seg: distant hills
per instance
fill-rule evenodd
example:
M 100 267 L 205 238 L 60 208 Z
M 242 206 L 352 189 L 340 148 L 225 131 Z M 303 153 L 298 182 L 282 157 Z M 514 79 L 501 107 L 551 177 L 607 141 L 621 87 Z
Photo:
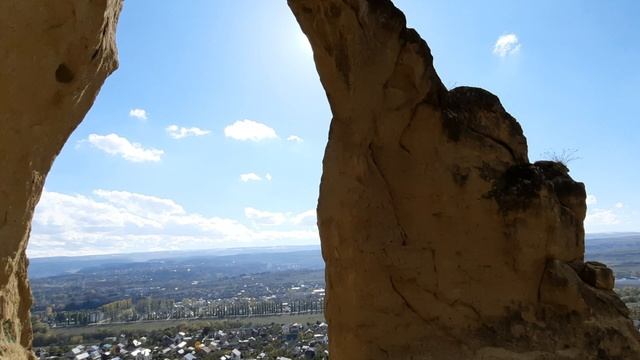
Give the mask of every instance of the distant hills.
M 586 260 L 594 261 L 598 261 L 606 264 L 614 270 L 617 278 L 628 277 L 637 277 L 640 272 L 640 233 L 608 233 L 604 234 L 589 234 L 586 239 L 585 256 Z
M 587 235 L 585 243 L 585 251 L 587 260 L 594 260 L 614 264 L 618 264 L 627 261 L 634 261 L 640 254 L 640 233 L 604 233 L 602 234 L 591 234 Z
M 217 249 L 194 251 L 170 251 L 105 255 L 57 257 L 34 258 L 30 260 L 28 272 L 31 279 L 35 279 L 53 276 L 93 271 L 100 269 L 140 265 L 147 263 L 169 262 L 174 263 L 183 263 L 192 262 L 196 263 L 209 262 L 216 262 L 222 264 L 250 267 L 257 271 L 263 271 L 270 268 L 299 268 L 320 269 L 324 268 L 324 262 L 322 258 L 319 246 L 281 246 L 275 247 Z
M 71 274 L 86 271 L 90 269 L 125 266 L 129 264 L 136 264 L 163 261 L 177 262 L 194 261 L 211 261 L 215 259 L 223 263 L 230 263 L 264 269 L 270 266 L 281 267 L 299 267 L 320 269 L 324 267 L 319 246 L 287 246 L 285 247 L 267 247 L 220 249 L 193 251 L 172 251 L 88 256 L 36 258 L 30 259 L 29 276 L 33 279 L 66 274 Z M 603 233 L 599 234 L 587 234 L 585 244 L 585 259 L 589 261 L 598 261 L 607 264 L 615 270 L 617 277 L 637 276 L 640 272 L 640 233 Z

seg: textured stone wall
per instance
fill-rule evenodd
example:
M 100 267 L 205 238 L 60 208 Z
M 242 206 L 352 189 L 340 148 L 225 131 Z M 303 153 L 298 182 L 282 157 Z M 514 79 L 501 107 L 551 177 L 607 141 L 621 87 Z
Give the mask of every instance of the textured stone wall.
M 505 111 L 498 98 L 483 89 L 464 87 L 447 90 L 436 73 L 428 46 L 413 29 L 407 29 L 404 15 L 388 0 L 289 0 L 290 6 L 311 43 L 318 72 L 334 114 L 325 155 L 318 210 L 318 219 L 326 270 L 330 351 L 332 359 L 640 359 L 640 344 L 625 307 L 613 292 L 611 271 L 601 264 L 583 263 L 584 245 L 583 220 L 586 212 L 584 184 L 572 181 L 565 165 L 551 162 L 528 163 L 526 140 L 517 121 Z
M 0 163 L 2 167 L 0 176 L 0 359 L 24 359 L 32 356 L 30 352 L 32 337 L 29 316 L 31 299 L 26 270 L 27 264 L 25 253 L 34 208 L 40 196 L 44 181 L 54 159 L 71 133 L 89 109 L 104 80 L 117 66 L 117 55 L 115 45 L 115 28 L 121 5 L 120 0 L 1 0 L 0 5 Z
M 462 87 L 447 91 L 434 70 L 429 49 L 415 31 L 406 28 L 404 16 L 388 0 L 289 0 L 290 6 L 313 47 L 316 64 L 334 116 L 325 155 L 318 214 L 326 272 L 332 359 L 538 359 L 640 359 L 639 338 L 627 316 L 627 310 L 612 291 L 612 272 L 600 263 L 583 263 L 585 200 L 584 185 L 573 181 L 564 165 L 550 162 L 528 163 L 526 140 L 518 123 L 507 113 L 495 96 L 481 89 Z M 118 0 L 5 0 L 0 3 L 0 191 L 0 359 L 25 359 L 31 357 L 30 300 L 25 253 L 32 214 L 53 159 L 90 107 L 103 81 L 118 66 L 113 34 L 122 2 Z

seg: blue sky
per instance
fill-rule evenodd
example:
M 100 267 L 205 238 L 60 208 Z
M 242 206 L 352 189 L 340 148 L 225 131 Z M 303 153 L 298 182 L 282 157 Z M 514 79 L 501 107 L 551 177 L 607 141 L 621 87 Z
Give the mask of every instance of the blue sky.
M 28 253 L 32 256 L 97 254 L 155 250 L 310 244 L 319 243 L 313 210 L 317 199 L 322 157 L 331 114 L 313 63 L 311 51 L 284 0 L 200 1 L 184 3 L 172 1 L 127 1 L 118 26 L 119 69 L 107 80 L 93 107 L 60 154 L 48 178 L 43 197 L 37 209 Z M 399 0 L 394 3 L 405 12 L 410 26 L 416 28 L 432 49 L 438 73 L 447 87 L 466 85 L 483 87 L 499 96 L 506 109 L 520 121 L 528 138 L 531 160 L 543 159 L 546 153 L 574 149 L 580 158 L 570 163 L 572 176 L 588 185 L 589 201 L 587 232 L 640 231 L 640 193 L 634 187 L 640 180 L 636 158 L 640 149 L 640 26 L 640 3 L 632 0 L 618 1 L 614 7 L 600 1 L 477 2 Z

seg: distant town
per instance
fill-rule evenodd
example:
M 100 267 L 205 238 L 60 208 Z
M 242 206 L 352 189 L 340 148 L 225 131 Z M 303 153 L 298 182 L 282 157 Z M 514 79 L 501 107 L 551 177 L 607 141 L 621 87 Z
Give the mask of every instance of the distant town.
M 280 273 L 238 276 L 219 280 L 221 285 L 226 284 L 237 291 L 224 297 L 211 298 L 212 295 L 221 295 L 213 291 L 209 297 L 186 297 L 175 301 L 175 297 L 161 298 L 158 293 L 154 297 L 143 293 L 93 307 L 94 302 L 59 304 L 55 305 L 47 304 L 44 309 L 36 305 L 31 317 L 53 328 L 147 321 L 193 319 L 230 319 L 234 318 L 300 314 L 322 314 L 324 310 L 324 302 L 325 290 L 317 272 L 301 271 L 291 271 L 285 274 Z M 201 290 L 197 288 L 193 290 L 188 286 L 181 292 L 186 296 L 200 295 Z M 284 282 L 277 281 L 284 276 L 297 279 Z M 198 281 L 193 281 L 188 285 L 197 286 Z M 270 278 L 270 283 L 264 283 Z M 174 288 L 174 292 L 180 289 Z M 307 280 L 302 279 L 307 276 Z
M 325 286 L 324 265 L 319 249 L 294 249 L 289 251 L 261 253 L 242 253 L 220 256 L 210 256 L 206 254 L 181 254 L 171 257 L 159 257 L 151 253 L 132 256 L 35 259 L 30 270 L 33 295 L 32 317 L 34 350 L 39 359 L 104 360 L 142 360 L 329 359 L 327 327 L 324 317 Z M 613 242 L 608 239 L 587 239 L 587 259 L 605 262 L 616 272 L 617 292 L 628 307 L 635 326 L 640 328 L 640 263 L 636 260 L 640 252 L 640 236 L 619 237 Z
M 150 331 L 109 336 L 80 344 L 64 346 L 55 345 L 35 348 L 35 354 L 41 359 L 104 360 L 123 360 L 127 359 L 144 360 L 158 359 L 203 360 L 274 359 L 280 360 L 303 359 L 329 359 L 327 328 L 327 324 L 318 320 L 312 323 L 293 323 L 279 324 L 275 323 L 251 326 L 233 322 L 219 323 L 218 328 L 214 324 L 188 327 L 184 325 L 159 331 Z
M 245 254 L 211 257 L 193 255 L 140 261 L 117 258 L 36 260 L 31 281 L 34 300 L 32 314 L 34 350 L 41 359 L 108 360 L 143 359 L 224 359 L 328 359 L 326 326 L 324 319 L 324 264 L 317 249 L 277 253 Z M 42 276 L 48 271 L 59 272 L 52 276 Z
M 223 319 L 239 317 L 291 314 L 322 313 L 324 301 L 324 281 L 323 262 L 317 250 L 271 254 L 246 254 L 206 258 L 198 257 L 172 258 L 140 262 L 109 262 L 95 266 L 93 262 L 87 262 L 77 271 L 46 277 L 32 277 L 31 282 L 34 301 L 31 316 L 53 328 L 113 323 L 160 320 L 200 318 Z M 73 258 L 68 258 L 72 262 L 79 262 Z

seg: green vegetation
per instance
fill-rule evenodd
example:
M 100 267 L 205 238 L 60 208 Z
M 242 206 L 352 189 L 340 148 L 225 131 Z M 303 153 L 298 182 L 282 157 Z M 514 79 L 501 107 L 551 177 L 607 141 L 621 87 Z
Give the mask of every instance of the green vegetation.
M 180 331 L 199 329 L 212 328 L 225 330 L 246 327 L 274 324 L 282 325 L 294 322 L 303 323 L 312 323 L 325 321 L 323 314 L 303 314 L 299 315 L 286 315 L 249 318 L 242 318 L 234 320 L 204 320 L 200 319 L 188 320 L 181 319 L 156 321 L 144 321 L 102 325 L 70 327 L 52 328 L 36 319 L 32 319 L 34 335 L 33 345 L 37 347 L 42 346 L 50 346 L 58 344 L 71 345 L 86 343 L 99 343 L 106 337 L 125 335 L 131 337 L 158 335 L 162 336 L 166 331 L 176 328 Z
M 640 288 L 636 287 L 626 287 L 622 288 L 615 288 L 616 293 L 620 296 L 622 300 L 630 310 L 630 317 L 635 320 L 640 320 Z

